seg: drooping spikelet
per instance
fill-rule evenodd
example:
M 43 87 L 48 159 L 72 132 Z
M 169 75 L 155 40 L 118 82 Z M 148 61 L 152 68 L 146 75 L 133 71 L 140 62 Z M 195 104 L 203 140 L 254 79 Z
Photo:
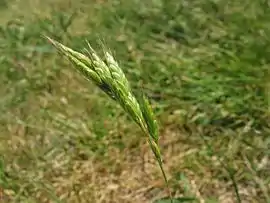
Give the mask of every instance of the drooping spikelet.
M 88 56 L 73 50 L 54 40 L 47 37 L 47 38 L 61 54 L 67 57 L 75 66 L 76 70 L 83 74 L 85 78 L 93 82 L 103 91 L 111 98 L 119 103 L 122 107 L 129 115 L 140 127 L 144 133 L 148 136 L 148 141 L 150 145 L 152 151 L 158 163 L 165 181 L 168 187 L 168 183 L 165 172 L 164 173 L 160 149 L 158 143 L 159 138 L 158 131 L 158 126 L 152 110 L 148 100 L 144 96 L 138 101 L 132 92 L 128 81 L 124 73 L 118 64 L 113 57 L 108 51 L 104 50 L 105 60 L 103 61 L 91 47 L 89 44 Z

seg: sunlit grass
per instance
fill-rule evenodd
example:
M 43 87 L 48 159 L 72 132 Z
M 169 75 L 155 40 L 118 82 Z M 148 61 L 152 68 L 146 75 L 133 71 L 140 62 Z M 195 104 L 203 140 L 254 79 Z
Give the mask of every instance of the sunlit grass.
M 82 1 L 29 1 L 24 2 L 8 1 L 0 13 L 0 60 L 1 64 L 0 85 L 0 145 L 1 161 L 0 184 L 9 197 L 16 202 L 47 202 L 51 201 L 82 202 L 131 202 L 152 202 L 167 196 L 167 191 L 140 129 L 132 121 L 118 105 L 93 84 L 82 79 L 81 75 L 72 70 L 69 63 L 62 59 L 41 35 L 46 35 L 76 50 L 83 51 L 86 41 L 91 42 L 98 55 L 104 51 L 95 43 L 99 37 L 104 39 L 129 81 L 130 88 L 136 95 L 142 91 L 149 99 L 155 115 L 160 122 L 160 138 L 159 143 L 170 188 L 174 197 L 188 197 L 207 202 L 237 202 L 235 184 L 242 202 L 269 202 L 269 104 L 269 36 L 270 16 L 269 7 L 260 1 L 194 1 L 186 3 L 181 1 L 119 1 L 97 1 L 89 3 Z M 35 5 L 35 9 L 29 9 L 29 5 Z

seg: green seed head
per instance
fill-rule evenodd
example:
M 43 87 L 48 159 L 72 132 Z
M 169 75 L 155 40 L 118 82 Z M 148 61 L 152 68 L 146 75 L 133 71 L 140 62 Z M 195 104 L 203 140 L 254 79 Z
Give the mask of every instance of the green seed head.
M 148 140 L 153 153 L 159 165 L 167 185 L 168 184 L 166 176 L 164 172 L 162 162 L 161 155 L 158 143 L 158 127 L 157 122 L 154 117 L 149 101 L 143 96 L 139 103 L 135 96 L 134 96 L 132 92 L 128 81 L 124 73 L 112 56 L 108 51 L 104 51 L 105 60 L 103 61 L 92 48 L 88 43 L 89 50 L 87 50 L 89 57 L 83 54 L 73 50 L 67 47 L 62 44 L 51 39 L 47 37 L 50 41 L 62 55 L 66 56 L 74 65 L 77 71 L 83 74 L 85 78 L 92 81 L 104 92 L 111 98 L 119 103 L 122 107 L 128 114 L 140 127 L 143 131 L 148 137 Z

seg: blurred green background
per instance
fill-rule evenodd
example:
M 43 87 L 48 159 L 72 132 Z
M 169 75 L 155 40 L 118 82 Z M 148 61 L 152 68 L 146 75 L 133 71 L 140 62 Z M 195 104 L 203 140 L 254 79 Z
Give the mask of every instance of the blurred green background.
M 46 35 L 79 51 L 86 47 L 86 40 L 101 53 L 100 40 L 110 49 L 126 74 L 135 92 L 143 91 L 150 99 L 160 124 L 160 143 L 172 193 L 176 197 L 182 196 L 196 198 L 191 202 L 222 203 L 237 202 L 236 191 L 243 202 L 270 202 L 270 127 L 269 123 L 270 103 L 270 1 L 260 0 L 116 0 L 20 0 L 0 0 L 0 184 L 7 202 L 40 203 L 44 202 L 143 203 L 153 202 L 168 195 L 159 170 L 152 156 L 145 138 L 135 124 L 127 116 L 120 107 L 92 84 L 82 78 L 71 66 L 41 35 Z

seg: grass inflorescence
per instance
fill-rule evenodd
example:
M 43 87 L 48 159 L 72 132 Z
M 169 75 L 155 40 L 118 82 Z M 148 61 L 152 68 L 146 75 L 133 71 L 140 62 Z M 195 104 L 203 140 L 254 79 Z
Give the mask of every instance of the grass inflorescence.
M 163 166 L 160 148 L 158 143 L 159 139 L 158 125 L 148 99 L 143 94 L 139 102 L 132 92 L 128 81 L 125 75 L 112 55 L 108 51 L 104 50 L 105 61 L 102 60 L 92 48 L 88 42 L 88 57 L 83 54 L 73 50 L 54 40 L 48 37 L 47 38 L 56 48 L 61 54 L 65 56 L 75 65 L 76 69 L 84 75 L 86 79 L 92 81 L 104 92 L 112 99 L 118 102 L 122 107 L 136 123 L 137 123 L 144 133 L 144 134 L 148 136 L 148 141 L 152 151 L 158 163 L 165 181 L 168 187 L 168 182 Z
M 270 202 L 269 137 L 270 129 L 269 92 L 270 18 L 269 5 L 266 1 L 236 0 L 169 0 L 147 1 L 130 0 L 94 1 L 34 0 L 14 1 L 0 0 L 0 111 L 0 191 L 8 202 L 36 203 L 59 202 L 81 203 L 86 202 L 101 203 L 159 203 L 170 202 L 164 182 L 160 177 L 160 170 L 156 165 L 156 158 L 163 164 L 175 202 L 233 203 L 238 202 Z M 75 66 L 79 74 L 70 68 L 70 62 L 58 56 L 56 48 L 41 37 L 41 33 L 69 47 L 62 47 Z M 106 48 L 98 45 L 96 38 L 102 38 L 117 56 L 117 62 Z M 83 78 L 82 74 L 93 82 L 93 85 Z M 87 47 L 88 40 L 95 49 Z M 151 149 L 145 139 L 149 141 Z

